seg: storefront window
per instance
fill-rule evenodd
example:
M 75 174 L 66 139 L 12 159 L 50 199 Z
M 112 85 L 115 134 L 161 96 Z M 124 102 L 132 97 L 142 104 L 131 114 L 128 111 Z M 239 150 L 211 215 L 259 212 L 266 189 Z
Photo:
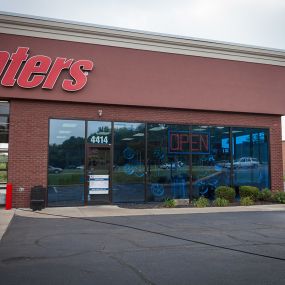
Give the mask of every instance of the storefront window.
M 5 189 L 7 181 L 8 171 L 8 147 L 9 127 L 9 102 L 1 101 L 0 104 L 0 189 Z
M 70 205 L 74 204 L 79 205 L 84 203 L 84 172 L 85 150 L 85 121 L 69 120 L 60 120 L 52 119 L 50 123 L 49 150 L 48 181 L 48 206 L 59 205 Z
M 260 129 L 233 128 L 232 133 L 233 152 L 233 156 L 234 186 L 247 185 L 255 186 L 260 189 L 264 188 L 269 187 L 269 179 L 268 156 L 268 130 Z
M 231 167 L 230 158 L 229 139 L 230 141 L 229 132 L 229 128 L 220 126 L 215 127 L 203 126 L 193 126 L 192 129 L 193 132 L 198 132 L 208 134 L 209 141 L 208 142 L 209 146 L 208 153 L 203 153 L 197 154 L 193 151 L 192 160 L 193 165 L 192 168 L 192 186 L 193 190 L 192 194 L 195 199 L 200 196 L 204 196 L 210 199 L 215 199 L 215 190 L 218 186 L 223 185 L 230 185 L 230 171 Z
M 113 202 L 137 202 L 145 200 L 145 128 L 145 124 L 141 123 L 132 123 L 116 122 L 114 125 L 114 155 L 112 192 L 113 190 Z
M 147 201 L 160 201 L 166 198 L 173 198 L 177 199 L 181 198 L 185 199 L 189 199 L 189 152 L 186 141 L 189 133 L 189 127 L 181 125 L 153 124 L 148 124 L 147 133 L 148 146 L 147 177 Z M 181 137 L 185 143 L 180 142 Z
M 65 205 L 101 202 L 108 203 L 111 199 L 113 203 L 128 202 L 162 201 L 166 198 L 181 199 L 195 198 L 204 196 L 210 199 L 215 199 L 215 189 L 222 185 L 234 186 L 238 192 L 238 187 L 242 185 L 251 185 L 260 188 L 270 187 L 269 172 L 269 158 L 268 149 L 269 133 L 268 129 L 233 128 L 221 126 L 183 125 L 156 123 L 105 122 L 99 121 L 59 120 L 51 119 L 50 124 L 48 178 L 48 205 Z M 5 182 L 7 178 L 7 150 L 0 152 L 0 181 Z M 0 116 L 0 127 L 2 124 L 1 142 L 8 146 L 8 120 L 6 115 Z M 85 164 L 87 168 L 85 174 Z

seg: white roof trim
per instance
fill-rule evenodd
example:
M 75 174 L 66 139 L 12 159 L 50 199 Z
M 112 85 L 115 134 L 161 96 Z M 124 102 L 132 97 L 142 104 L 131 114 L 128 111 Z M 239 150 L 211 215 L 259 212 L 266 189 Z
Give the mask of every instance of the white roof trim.
M 77 42 L 103 45 L 152 51 L 179 54 L 205 57 L 238 61 L 267 64 L 281 66 L 285 66 L 285 51 L 276 49 L 268 49 L 260 47 L 242 45 L 189 38 L 178 36 L 160 34 L 133 30 L 122 29 L 89 24 L 30 16 L 0 12 L 0 33 L 10 34 L 44 38 Z

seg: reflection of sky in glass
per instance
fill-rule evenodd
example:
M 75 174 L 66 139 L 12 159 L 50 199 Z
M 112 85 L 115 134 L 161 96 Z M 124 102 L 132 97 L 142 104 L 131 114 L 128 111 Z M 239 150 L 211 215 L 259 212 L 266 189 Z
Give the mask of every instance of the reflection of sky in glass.
M 51 119 L 50 122 L 50 135 L 49 144 L 57 144 L 57 145 L 61 144 L 66 140 L 73 136 L 76 137 L 85 137 L 85 122 L 83 121 L 71 120 L 61 120 Z
M 111 122 L 97 121 L 88 121 L 88 138 L 91 134 L 96 133 L 98 133 L 98 135 L 107 135 L 111 133 Z M 106 132 L 102 132 L 101 130 L 106 130 L 104 131 Z M 101 131 L 100 133 L 97 132 Z M 109 131 L 105 131 L 107 130 L 109 130 Z
M 9 115 L 9 102 L 5 101 L 0 101 L 0 113 L 3 114 Z
M 135 130 L 140 126 L 143 124 L 139 123 L 131 123 L 121 122 L 117 122 L 114 124 L 114 128 L 117 129 L 125 128 L 129 130 Z
M 222 148 L 227 149 L 229 148 L 229 140 L 227 137 L 226 139 L 222 139 Z
M 250 139 L 249 135 L 243 135 L 241 136 L 237 136 L 235 141 L 237 145 L 238 144 L 241 144 L 245 142 L 249 142 L 250 140 Z
M 265 134 L 264 132 L 261 132 L 257 133 L 253 133 L 252 135 L 252 139 L 254 143 L 257 142 L 264 142 L 265 138 Z M 236 144 L 241 144 L 246 142 L 250 142 L 250 136 L 251 135 L 248 134 L 244 135 L 236 136 Z

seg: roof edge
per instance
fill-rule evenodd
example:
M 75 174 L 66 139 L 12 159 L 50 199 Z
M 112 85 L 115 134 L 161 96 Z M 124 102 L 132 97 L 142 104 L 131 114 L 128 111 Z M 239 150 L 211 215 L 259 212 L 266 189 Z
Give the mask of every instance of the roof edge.
M 254 46 L 192 38 L 134 30 L 104 26 L 78 22 L 55 19 L 12 13 L 0 12 L 0 33 L 19 35 L 77 42 L 112 46 L 152 51 L 205 57 L 238 61 L 266 64 L 281 66 L 285 66 L 285 50 L 272 49 Z

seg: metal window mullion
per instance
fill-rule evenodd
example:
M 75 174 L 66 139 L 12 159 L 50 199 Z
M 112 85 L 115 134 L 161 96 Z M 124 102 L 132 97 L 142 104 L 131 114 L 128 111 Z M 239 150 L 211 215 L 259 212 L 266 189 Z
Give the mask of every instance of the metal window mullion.
M 147 169 L 148 157 L 148 142 L 147 129 L 148 125 L 149 124 L 145 123 L 145 142 L 144 140 L 145 144 L 145 167 L 144 184 L 144 199 L 146 203 L 147 201 L 147 195 L 148 179 L 148 173 Z
M 234 177 L 233 160 L 233 144 L 232 131 L 232 127 L 230 127 L 229 130 L 230 142 L 229 140 L 230 144 L 230 162 L 231 166 L 230 169 L 230 186 L 233 187 L 234 181 Z

